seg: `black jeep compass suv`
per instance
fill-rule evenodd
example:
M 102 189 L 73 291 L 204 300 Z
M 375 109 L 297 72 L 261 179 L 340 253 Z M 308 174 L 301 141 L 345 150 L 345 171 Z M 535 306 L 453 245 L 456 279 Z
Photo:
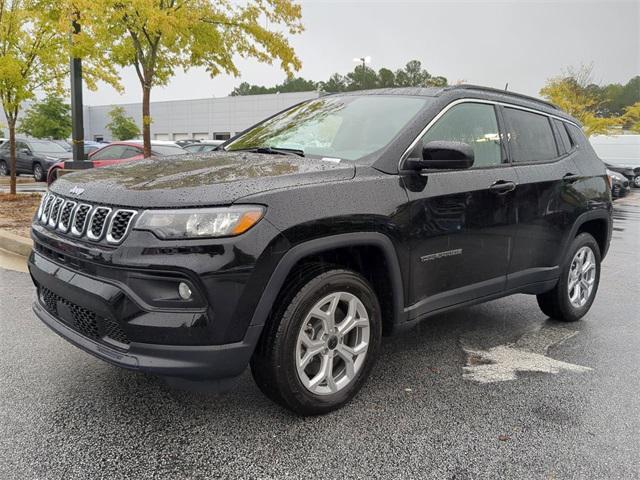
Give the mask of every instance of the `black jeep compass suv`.
M 587 313 L 597 292 L 601 264 L 611 238 L 611 193 L 605 169 L 584 136 L 577 121 L 550 104 L 529 97 L 475 86 L 461 86 L 436 89 L 385 89 L 325 96 L 293 106 L 234 137 L 214 152 L 124 164 L 70 174 L 54 182 L 35 217 L 32 230 L 34 249 L 28 264 L 38 291 L 34 312 L 51 329 L 85 351 L 120 367 L 190 380 L 227 379 L 240 375 L 249 364 L 258 385 L 271 399 L 301 414 L 320 414 L 340 407 L 353 397 L 367 379 L 379 354 L 382 335 L 453 308 L 518 293 L 535 294 L 543 313 L 558 320 L 575 321 Z

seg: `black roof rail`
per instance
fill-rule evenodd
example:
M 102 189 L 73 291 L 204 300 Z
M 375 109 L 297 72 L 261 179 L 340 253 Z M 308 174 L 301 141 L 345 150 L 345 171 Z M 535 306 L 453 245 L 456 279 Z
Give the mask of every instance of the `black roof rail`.
M 481 86 L 470 84 L 462 84 L 458 85 L 443 87 L 442 91 L 447 91 L 460 89 L 463 90 L 472 90 L 481 91 L 511 96 L 534 102 L 543 104 L 556 110 L 560 110 L 557 106 L 551 102 L 527 95 L 505 90 L 498 89 L 490 87 Z

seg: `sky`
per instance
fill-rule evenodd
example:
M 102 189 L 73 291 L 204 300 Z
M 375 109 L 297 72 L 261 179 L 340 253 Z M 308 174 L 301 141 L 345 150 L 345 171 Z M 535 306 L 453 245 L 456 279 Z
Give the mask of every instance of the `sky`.
M 640 74 L 640 0 L 599 0 L 477 1 L 379 0 L 302 0 L 302 21 L 306 29 L 302 34 L 290 37 L 290 41 L 303 65 L 297 75 L 317 81 L 325 80 L 335 72 L 345 74 L 354 68 L 354 57 L 371 56 L 371 68 L 400 68 L 415 58 L 433 75 L 443 75 L 452 83 L 459 81 L 500 88 L 509 83 L 509 90 L 536 96 L 546 79 L 562 74 L 568 67 L 592 64 L 594 83 L 626 83 L 632 76 Z M 155 87 L 152 92 L 152 101 L 221 97 L 226 96 L 242 81 L 268 86 L 282 82 L 286 76 L 278 67 L 239 58 L 240 77 L 221 75 L 212 79 L 203 69 L 191 69 L 187 72 L 178 71 L 167 87 Z M 124 95 L 103 84 L 96 92 L 84 91 L 85 104 L 92 105 L 141 102 L 140 84 L 132 68 L 121 71 Z

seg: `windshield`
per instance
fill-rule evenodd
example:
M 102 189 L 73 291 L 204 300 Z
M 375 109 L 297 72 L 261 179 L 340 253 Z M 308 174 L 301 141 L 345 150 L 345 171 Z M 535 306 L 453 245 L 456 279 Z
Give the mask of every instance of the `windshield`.
M 29 145 L 32 150 L 37 153 L 44 154 L 56 154 L 67 153 L 67 151 L 61 146 L 51 141 L 29 141 Z
M 262 123 L 241 136 L 225 148 L 230 151 L 264 147 L 300 150 L 306 155 L 312 155 L 350 160 L 356 160 L 372 153 L 387 145 L 405 126 L 430 99 L 414 97 L 374 95 L 364 96 L 332 96 L 310 101 L 294 107 Z
M 188 152 L 182 148 L 177 146 L 165 145 L 153 145 L 152 150 L 154 154 L 158 154 L 162 156 L 175 155 L 180 155 L 185 154 Z
M 200 143 L 196 144 L 188 145 L 184 147 L 183 148 L 189 152 L 199 152 L 203 147 Z

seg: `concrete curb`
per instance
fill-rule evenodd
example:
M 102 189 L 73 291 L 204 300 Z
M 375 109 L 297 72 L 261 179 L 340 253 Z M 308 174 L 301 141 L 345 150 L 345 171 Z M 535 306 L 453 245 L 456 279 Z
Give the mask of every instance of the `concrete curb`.
M 30 255 L 33 245 L 32 240 L 29 238 L 23 237 L 4 230 L 0 230 L 0 248 L 13 253 L 26 257 Z

